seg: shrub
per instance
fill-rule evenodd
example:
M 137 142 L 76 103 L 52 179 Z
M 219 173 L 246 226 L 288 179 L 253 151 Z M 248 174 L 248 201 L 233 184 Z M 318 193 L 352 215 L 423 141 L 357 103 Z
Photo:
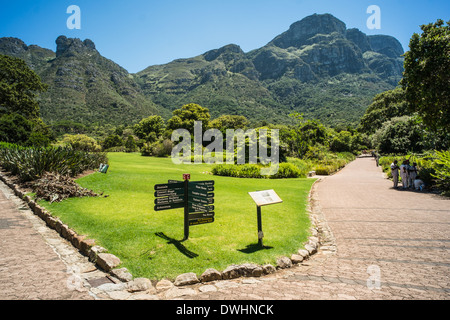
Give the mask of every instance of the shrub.
M 6 170 L 19 177 L 22 182 L 31 181 L 35 180 L 42 176 L 45 172 L 57 173 L 63 175 L 68 175 L 73 177 L 87 170 L 97 169 L 101 163 L 107 163 L 108 161 L 105 153 L 91 153 L 75 150 L 69 147 L 56 147 L 38 148 L 32 147 L 28 148 L 14 145 L 0 148 L 0 165 Z
M 213 167 L 212 172 L 214 175 L 223 176 L 237 177 L 242 178 L 254 178 L 263 179 L 267 178 L 274 179 L 295 178 L 304 177 L 307 175 L 293 164 L 289 163 L 280 163 L 278 172 L 274 175 L 268 176 L 261 175 L 261 170 L 265 166 L 254 164 L 235 165 L 225 164 L 220 164 Z
M 436 183 L 438 187 L 442 191 L 444 195 L 450 196 L 450 151 L 436 151 L 436 159 L 433 163 L 433 167 L 436 173 L 431 175 L 437 179 Z
M 84 134 L 80 134 L 74 135 L 66 134 L 62 142 L 64 145 L 68 145 L 70 146 L 75 150 L 90 152 L 97 152 L 101 151 L 101 147 L 97 142 L 96 140 Z

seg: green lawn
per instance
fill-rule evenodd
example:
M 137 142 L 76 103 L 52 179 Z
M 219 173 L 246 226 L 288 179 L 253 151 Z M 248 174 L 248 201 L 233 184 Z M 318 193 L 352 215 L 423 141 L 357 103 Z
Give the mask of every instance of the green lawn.
M 258 179 L 244 179 L 213 176 L 207 173 L 213 167 L 209 165 L 174 165 L 170 159 L 141 157 L 139 154 L 109 153 L 110 167 L 108 174 L 95 173 L 77 181 L 84 187 L 107 194 L 109 198 L 87 198 L 71 199 L 55 204 L 39 202 L 79 234 L 87 235 L 122 260 L 122 267 L 127 267 L 135 277 L 146 277 L 152 279 L 173 278 L 179 274 L 187 272 L 203 273 L 207 268 L 215 268 L 221 271 L 231 264 L 254 263 L 260 264 L 275 263 L 278 256 L 294 254 L 309 237 L 310 220 L 306 210 L 308 195 L 314 179 L 290 179 L 280 180 Z M 208 180 L 215 180 L 215 220 L 213 224 L 191 227 L 189 241 L 179 242 L 183 237 L 183 209 L 157 212 L 153 211 L 154 203 L 154 185 L 165 183 L 169 180 L 182 180 L 182 173 L 191 173 L 191 181 Z M 267 248 L 263 250 L 255 250 L 258 240 L 256 206 L 247 192 L 274 189 L 285 202 L 262 208 L 263 231 L 265 235 L 264 244 Z

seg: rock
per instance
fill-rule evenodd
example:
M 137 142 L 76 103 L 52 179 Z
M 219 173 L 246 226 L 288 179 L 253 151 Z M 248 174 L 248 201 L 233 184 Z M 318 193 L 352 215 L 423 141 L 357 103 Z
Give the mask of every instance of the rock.
M 214 292 L 218 291 L 217 287 L 216 287 L 212 285 L 204 285 L 200 287 L 199 286 L 198 290 L 203 293 L 208 292 Z
M 85 255 L 89 255 L 89 253 L 92 247 L 95 246 L 95 240 L 91 239 L 83 239 L 80 243 L 80 251 Z
M 132 293 L 139 292 L 147 291 L 149 292 L 156 293 L 156 288 L 155 290 L 150 280 L 145 278 L 136 278 L 136 279 L 128 283 L 128 291 Z
M 186 274 L 179 275 L 176 279 L 174 284 L 176 285 L 174 286 L 184 286 L 189 285 L 196 284 L 200 282 L 195 273 L 184 273 Z
M 282 269 L 291 268 L 292 266 L 292 261 L 287 257 L 282 257 L 277 260 L 277 267 L 281 268 Z
M 120 269 L 115 269 L 110 272 L 110 274 L 118 279 L 123 282 L 129 282 L 133 280 L 133 276 L 129 272 L 127 268 L 122 268 Z
M 108 292 L 108 295 L 111 299 L 116 300 L 126 300 L 130 298 L 132 294 L 126 291 L 111 291 L 113 292 Z
M 148 301 L 153 300 L 159 300 L 158 296 L 147 293 L 137 293 L 139 294 L 134 294 L 126 300 Z
M 72 242 L 73 246 L 78 249 L 80 250 L 81 248 L 81 242 L 87 237 L 82 235 L 81 236 L 79 235 L 74 235 L 71 242 Z
M 97 258 L 99 254 L 107 252 L 107 249 L 104 248 L 99 246 L 93 246 L 89 252 L 89 260 L 94 263 L 97 261 Z
M 218 280 L 222 280 L 222 274 L 218 271 L 215 269 L 211 269 L 208 269 L 201 275 L 200 280 L 202 282 L 209 282 Z
M 298 255 L 302 256 L 304 260 L 305 259 L 310 255 L 308 251 L 304 249 L 300 249 L 298 252 Z
M 119 284 L 111 283 L 106 283 L 108 284 L 104 284 L 97 287 L 97 289 L 105 292 L 122 291 L 127 289 L 127 285 L 124 283 L 117 283 Z
M 234 265 L 227 267 L 222 273 L 222 278 L 225 280 L 239 278 L 241 275 L 241 266 L 235 265 Z
M 305 248 L 309 253 L 311 255 L 317 252 L 317 251 L 316 247 L 315 247 L 309 243 L 305 245 Z
M 174 286 L 174 285 L 171 281 L 167 280 L 162 280 L 158 282 L 155 287 L 158 293 L 163 292 L 161 291 L 166 291 L 173 288 Z
M 304 259 L 303 256 L 294 254 L 291 256 L 291 260 L 293 264 L 298 264 L 302 262 L 303 262 Z
M 263 268 L 255 264 L 243 264 L 242 267 L 243 275 L 247 277 L 261 277 L 263 273 Z
M 276 270 L 276 269 L 273 265 L 269 264 L 265 264 L 267 265 L 262 266 L 263 274 L 266 275 L 271 274 L 277 271 Z
M 184 296 L 196 295 L 197 294 L 195 290 L 190 288 L 182 289 L 175 287 L 173 287 L 173 288 L 167 291 L 164 295 L 165 299 L 172 299 Z
M 97 262 L 96 260 L 97 265 L 107 272 L 108 272 L 117 267 L 121 262 L 119 258 L 111 254 L 105 253 L 99 253 L 97 257 Z

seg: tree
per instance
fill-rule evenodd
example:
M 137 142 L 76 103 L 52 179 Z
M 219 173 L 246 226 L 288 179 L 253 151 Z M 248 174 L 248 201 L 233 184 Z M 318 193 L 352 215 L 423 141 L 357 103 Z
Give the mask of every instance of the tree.
M 0 114 L 8 114 L 17 113 L 29 120 L 39 118 L 39 106 L 36 100 L 36 92 L 43 92 L 47 89 L 47 85 L 43 84 L 39 76 L 34 71 L 30 69 L 22 59 L 10 57 L 5 55 L 0 55 Z
M 408 114 L 408 105 L 405 99 L 405 92 L 400 86 L 398 88 L 378 94 L 374 99 L 372 104 L 368 108 L 361 120 L 359 130 L 368 134 L 372 134 L 379 129 L 380 129 L 383 123 L 395 117 L 400 117 Z
M 134 132 L 138 138 L 151 142 L 156 141 L 159 136 L 163 134 L 165 126 L 164 121 L 160 116 L 153 115 L 140 121 L 139 124 L 134 125 Z
M 185 129 L 189 130 L 194 135 L 194 121 L 201 121 L 203 125 L 203 130 L 206 130 L 209 124 L 210 118 L 209 110 L 196 104 L 188 104 L 179 109 L 175 110 L 173 113 L 173 118 L 169 119 L 167 127 L 172 130 L 181 129 Z
M 73 135 L 67 134 L 66 134 L 62 142 L 65 144 L 70 145 L 74 150 L 78 150 L 88 152 L 97 152 L 101 151 L 101 147 L 97 142 L 96 140 L 84 134 Z
M 404 65 L 405 71 L 401 84 L 405 92 L 406 99 L 409 104 L 411 111 L 417 112 L 423 119 L 424 123 L 434 132 L 444 131 L 448 133 L 450 126 L 450 20 L 445 26 L 443 20 L 438 19 L 436 23 L 421 26 L 422 34 L 414 33 L 410 41 L 410 50 L 405 55 L 405 60 Z
M 378 151 L 383 154 L 406 154 L 410 152 L 419 152 L 423 151 L 424 141 L 424 128 L 416 118 L 407 116 L 393 118 L 392 120 L 385 122 L 381 128 L 374 134 L 373 138 L 374 144 Z
M 296 113 L 289 115 L 296 120 L 297 124 L 295 128 L 292 132 L 292 139 L 290 143 L 290 146 L 294 152 L 298 157 L 303 158 L 307 153 L 311 147 L 318 146 L 323 146 L 327 144 L 327 139 L 328 135 L 327 130 L 320 121 L 316 120 L 304 120 L 303 115 Z
M 212 128 L 220 130 L 223 134 L 228 129 L 243 129 L 250 124 L 246 117 L 242 116 L 234 115 L 223 115 L 219 117 L 210 122 L 209 126 Z
M 103 142 L 102 145 L 104 150 L 105 150 L 116 147 L 120 147 L 124 145 L 124 141 L 117 135 L 115 134 L 111 134 L 113 135 L 109 135 Z

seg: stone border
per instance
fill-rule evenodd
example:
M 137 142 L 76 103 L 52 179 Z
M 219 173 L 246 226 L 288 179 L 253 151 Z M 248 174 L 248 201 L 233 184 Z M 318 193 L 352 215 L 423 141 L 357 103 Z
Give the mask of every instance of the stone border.
M 211 268 L 206 270 L 199 278 L 196 273 L 187 273 L 177 276 L 174 282 L 165 279 L 160 281 L 153 287 L 151 280 L 143 278 L 137 278 L 133 280 L 133 277 L 126 268 L 116 269 L 121 263 L 119 258 L 111 254 L 107 253 L 107 249 L 96 245 L 94 240 L 78 234 L 59 219 L 54 217 L 44 208 L 39 205 L 6 176 L 4 172 L 0 172 L 0 178 L 14 193 L 17 197 L 25 201 L 35 215 L 41 218 L 49 228 L 54 229 L 60 236 L 68 241 L 94 264 L 122 282 L 109 285 L 103 285 L 97 288 L 111 294 L 109 295 L 120 300 L 130 296 L 124 292 L 133 293 L 144 291 L 154 294 L 166 291 L 170 293 L 171 289 L 201 283 L 250 277 L 260 277 L 274 273 L 278 270 L 290 268 L 305 261 L 318 252 L 319 248 L 330 253 L 336 252 L 336 248 L 332 234 L 321 212 L 317 197 L 316 188 L 321 179 L 315 181 L 309 193 L 309 203 L 307 209 L 311 219 L 310 237 L 304 247 L 290 257 L 283 256 L 278 258 L 276 267 L 270 264 L 261 266 L 254 264 L 232 265 L 221 272 Z M 157 296 L 143 294 L 143 300 Z

